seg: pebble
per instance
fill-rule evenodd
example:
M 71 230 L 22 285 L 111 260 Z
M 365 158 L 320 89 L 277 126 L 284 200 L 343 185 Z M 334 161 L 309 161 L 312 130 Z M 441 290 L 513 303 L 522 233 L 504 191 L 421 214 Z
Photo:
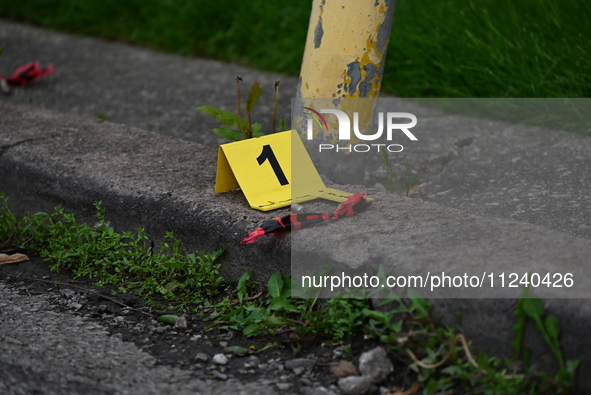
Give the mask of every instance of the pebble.
M 376 347 L 369 351 L 362 353 L 359 359 L 359 370 L 362 375 L 371 377 L 374 383 L 381 383 L 387 376 L 393 372 L 394 368 L 387 355 L 386 350 L 382 347 Z
M 384 185 L 380 183 L 375 183 L 373 187 L 375 189 L 380 192 L 388 192 L 388 191 Z
M 306 369 L 311 369 L 315 366 L 316 362 L 315 360 L 304 358 L 299 358 L 297 359 L 292 359 L 285 362 L 285 368 L 290 370 L 301 369 L 305 370 Z
M 180 316 L 176 322 L 174 326 L 174 328 L 183 330 L 188 328 L 186 327 L 188 327 L 186 318 L 184 316 Z
M 195 361 L 197 361 L 206 362 L 209 358 L 207 354 L 203 352 L 198 352 L 196 356 L 195 357 Z
M 294 368 L 293 370 L 294 374 L 298 376 L 302 375 L 305 371 L 305 368 L 299 367 L 298 368 Z
M 322 386 L 318 386 L 314 388 L 305 388 L 303 392 L 306 395 L 334 395 L 341 394 L 341 392 L 338 388 L 333 385 L 332 384 L 329 388 Z
M 341 345 L 333 350 L 333 359 L 338 359 L 343 357 L 346 356 L 347 353 Z
M 68 298 L 70 298 L 74 297 L 75 293 L 76 292 L 68 288 L 63 288 L 58 292 L 64 296 Z
M 247 362 L 244 365 L 245 368 L 260 368 L 260 359 L 256 356 L 250 356 L 247 358 Z
M 275 370 L 279 372 L 283 371 L 284 369 L 284 365 L 276 362 L 274 361 L 270 361 L 267 367 L 268 370 Z
M 222 336 L 225 340 L 229 340 L 233 339 L 234 335 L 234 332 L 230 331 L 228 332 Z
M 80 303 L 74 302 L 70 302 L 69 304 L 68 302 L 68 307 L 73 309 L 75 310 L 79 310 L 81 309 L 83 305 Z
M 224 354 L 220 353 L 219 354 L 215 354 L 212 359 L 212 361 L 216 364 L 221 365 L 225 365 L 228 363 L 228 359 Z
M 366 393 L 370 388 L 373 382 L 372 377 L 366 376 L 347 376 L 349 377 L 340 378 L 338 381 L 338 387 L 340 388 L 344 395 L 362 395 Z
M 228 379 L 228 375 L 227 374 L 215 371 L 214 374 L 214 376 L 218 379 L 222 380 L 226 380 Z

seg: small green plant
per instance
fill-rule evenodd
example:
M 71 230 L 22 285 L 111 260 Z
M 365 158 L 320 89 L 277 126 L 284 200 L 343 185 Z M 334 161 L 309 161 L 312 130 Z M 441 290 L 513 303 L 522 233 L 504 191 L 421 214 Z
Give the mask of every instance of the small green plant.
M 382 159 L 382 164 L 386 170 L 387 184 L 386 188 L 392 195 L 395 191 L 396 180 L 396 175 L 391 165 L 389 156 L 386 151 L 380 151 Z M 412 176 L 411 167 L 408 158 L 405 158 L 405 170 L 404 177 L 405 177 L 403 186 L 405 196 L 410 197 L 411 191 L 416 189 L 412 187 Z
M 7 198 L 4 193 L 0 193 L 0 200 L 2 200 L 2 204 L 0 207 L 0 252 L 12 250 L 14 246 L 20 242 L 21 238 L 22 228 L 21 230 L 22 225 L 6 204 Z
M 411 194 L 412 176 L 411 167 L 407 157 L 406 159 L 405 157 L 405 190 L 407 198 Z
M 213 132 L 219 136 L 233 141 L 237 141 L 265 135 L 261 130 L 263 126 L 258 122 L 252 122 L 252 112 L 259 100 L 262 89 L 257 81 L 254 82 L 249 92 L 245 106 L 246 119 L 242 117 L 241 94 L 240 84 L 243 80 L 241 76 L 236 76 L 237 106 L 236 114 L 229 111 L 210 106 L 201 106 L 196 109 L 214 118 L 226 126 L 221 126 L 213 129 Z M 271 131 L 275 132 L 277 112 L 279 99 L 279 87 L 280 79 L 275 80 L 275 98 L 273 116 L 273 121 Z M 284 128 L 285 124 L 282 116 L 281 123 L 281 127 Z
M 580 360 L 573 359 L 565 361 L 561 352 L 559 339 L 560 331 L 560 324 L 557 318 L 551 315 L 546 316 L 543 303 L 540 299 L 527 295 L 520 299 L 513 313 L 518 318 L 518 322 L 512 327 L 516 334 L 516 338 L 513 344 L 515 352 L 515 360 L 519 360 L 522 353 L 524 335 L 528 319 L 533 320 L 537 329 L 542 336 L 545 342 L 557 360 L 559 365 L 559 370 L 554 380 L 556 384 L 561 384 L 568 387 L 574 384 L 576 370 Z M 524 353 L 523 361 L 526 366 L 529 366 L 529 357 L 530 353 L 528 349 Z
M 382 161 L 383 165 L 386 170 L 388 183 L 387 187 L 386 187 L 389 192 L 393 194 L 394 192 L 394 181 L 395 175 L 392 168 L 389 158 L 388 153 L 384 150 L 382 150 L 381 153 Z
M 291 299 L 290 278 L 275 272 L 268 281 L 266 295 L 249 283 L 250 273 L 243 275 L 236 290 L 238 297 L 234 305 L 226 304 L 216 306 L 218 313 L 214 318 L 213 326 L 240 331 L 249 336 L 264 332 L 271 334 L 288 331 L 301 335 L 327 336 L 335 342 L 343 342 L 359 333 L 378 340 L 400 359 L 406 358 L 409 371 L 414 372 L 417 381 L 423 384 L 425 394 L 458 393 L 467 392 L 489 394 L 525 394 L 564 393 L 572 386 L 577 361 L 567 361 L 564 365 L 568 373 L 560 372 L 554 377 L 542 373 L 530 374 L 530 368 L 520 373 L 511 368 L 513 361 L 489 356 L 483 353 L 473 356 L 470 343 L 460 331 L 443 326 L 431 313 L 432 303 L 411 289 L 405 299 L 392 294 L 382 300 L 377 307 L 372 306 L 371 298 Z M 553 319 L 546 319 L 549 329 L 548 338 L 557 350 L 556 324 Z M 533 309 L 541 317 L 539 306 Z M 522 298 L 520 304 L 531 303 Z M 294 352 L 301 347 L 295 346 Z M 256 297 L 249 296 L 256 292 Z M 536 313 L 530 312 L 533 317 Z
M 261 300 L 248 298 L 248 290 L 247 285 L 251 273 L 247 272 L 241 278 L 238 284 L 236 291 L 239 298 L 239 304 L 226 313 L 219 314 L 214 325 L 219 325 L 223 328 L 237 330 L 248 336 L 253 335 L 265 330 L 269 333 L 275 333 L 275 328 L 288 326 L 294 328 L 301 325 L 301 322 L 292 320 L 289 314 L 300 312 L 302 307 L 300 304 L 294 304 L 290 298 L 291 294 L 289 277 L 284 276 L 277 272 L 272 275 L 269 280 L 267 286 L 268 291 L 266 298 Z
M 100 121 L 108 121 L 109 119 L 110 118 L 106 116 L 98 111 L 95 111 L 95 114 Z
M 0 209 L 0 241 L 25 249 L 37 252 L 50 263 L 53 270 L 71 269 L 78 276 L 85 276 L 96 279 L 98 286 L 114 285 L 120 293 L 130 292 L 154 301 L 156 297 L 162 297 L 175 303 L 178 308 L 198 307 L 207 299 L 217 295 L 222 289 L 223 279 L 219 274 L 220 264 L 215 261 L 223 253 L 222 249 L 209 253 L 196 254 L 183 252 L 179 241 L 172 233 L 168 231 L 156 252 L 152 242 L 141 228 L 134 232 L 117 232 L 108 223 L 100 203 L 95 204 L 97 211 L 97 224 L 78 223 L 72 214 L 67 213 L 60 207 L 56 207 L 54 213 L 38 213 L 26 216 L 20 221 L 11 213 L 6 204 L 6 197 L 2 195 L 3 204 Z

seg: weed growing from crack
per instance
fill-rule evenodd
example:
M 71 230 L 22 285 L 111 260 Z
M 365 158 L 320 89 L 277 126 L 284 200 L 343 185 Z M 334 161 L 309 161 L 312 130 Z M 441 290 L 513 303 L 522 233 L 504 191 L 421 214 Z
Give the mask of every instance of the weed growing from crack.
M 259 100 L 262 89 L 256 80 L 249 91 L 245 105 L 246 119 L 242 117 L 241 94 L 240 84 L 243 80 L 241 76 L 236 76 L 237 103 L 236 115 L 229 111 L 210 106 L 201 106 L 196 109 L 214 118 L 225 126 L 221 126 L 213 129 L 214 133 L 223 138 L 234 141 L 238 141 L 265 135 L 261 130 L 263 126 L 258 122 L 252 122 L 252 112 Z M 275 132 L 278 105 L 279 101 L 279 86 L 280 80 L 277 79 L 274 86 L 275 90 L 275 96 L 272 125 L 270 129 L 272 134 Z M 280 118 L 280 126 L 282 130 L 287 130 L 283 116 Z
M 545 313 L 543 303 L 540 299 L 528 295 L 526 290 L 526 295 L 520 299 L 516 308 L 514 309 L 513 314 L 518 317 L 518 321 L 511 329 L 515 331 L 516 335 L 516 340 L 512 343 L 515 351 L 515 360 L 519 360 L 521 356 L 523 345 L 523 341 L 527 320 L 529 319 L 533 320 L 539 333 L 541 334 L 545 342 L 558 361 L 559 366 L 559 370 L 556 376 L 556 380 L 570 386 L 574 384 L 576 370 L 580 360 L 573 359 L 565 361 L 561 352 L 559 336 L 560 334 L 560 324 L 558 320 L 555 316 L 546 316 Z M 526 366 L 530 366 L 529 355 L 529 349 L 524 354 L 523 361 Z
M 394 183 L 395 175 L 392 168 L 387 152 L 384 150 L 381 151 L 382 163 L 383 165 L 386 170 L 387 174 L 387 175 L 388 184 L 386 188 L 392 195 L 394 192 Z
M 248 336 L 264 332 L 271 335 L 291 330 L 297 337 L 316 335 L 328 336 L 335 342 L 344 342 L 360 332 L 367 338 L 376 339 L 403 360 L 408 369 L 424 387 L 424 394 L 454 393 L 465 391 L 487 394 L 515 394 L 566 393 L 573 384 L 578 360 L 571 360 L 566 362 L 555 377 L 548 374 L 536 372 L 535 368 L 526 364 L 522 373 L 512 371 L 511 367 L 519 366 L 518 360 L 502 360 L 482 353 L 473 357 L 470 344 L 463 334 L 445 326 L 431 314 L 432 303 L 411 290 L 404 299 L 393 294 L 381 300 L 377 309 L 372 306 L 371 291 L 367 298 L 291 299 L 291 279 L 277 272 L 272 275 L 267 285 L 267 295 L 262 294 L 261 287 L 249 282 L 251 272 L 242 275 L 235 292 L 239 298 L 230 304 L 211 306 L 218 309 L 218 313 L 213 315 L 214 323 L 210 325 L 239 331 Z M 521 319 L 517 325 L 521 328 L 527 318 L 540 322 L 535 316 L 543 316 L 543 304 L 538 298 L 520 299 L 525 306 L 535 305 L 535 313 L 522 314 L 519 306 L 514 312 Z M 562 357 L 559 351 L 557 322 L 547 319 L 549 328 L 540 331 L 552 332 L 544 336 L 552 350 L 561 362 Z M 294 350 L 302 349 L 295 345 Z
M 406 196 L 409 197 L 411 192 L 411 190 L 412 174 L 410 164 L 407 157 L 406 159 L 405 157 L 405 177 L 406 175 L 405 186 Z
M 387 184 L 386 188 L 392 195 L 395 190 L 395 183 L 396 175 L 391 165 L 390 160 L 388 154 L 385 150 L 381 150 L 380 152 L 382 160 L 382 164 L 386 170 Z M 412 173 L 410 164 L 407 157 L 405 159 L 405 168 L 404 177 L 405 177 L 403 185 L 404 192 L 400 194 L 409 197 L 411 194 L 411 190 L 417 189 L 412 187 Z

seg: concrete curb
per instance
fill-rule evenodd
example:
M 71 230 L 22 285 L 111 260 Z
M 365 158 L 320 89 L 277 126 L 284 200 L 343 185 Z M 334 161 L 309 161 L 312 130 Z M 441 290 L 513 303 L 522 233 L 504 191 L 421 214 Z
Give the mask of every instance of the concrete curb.
M 132 230 L 142 226 L 155 241 L 172 229 L 189 251 L 210 251 L 223 246 L 227 251 L 222 262 L 222 275 L 234 282 L 246 269 L 253 269 L 261 280 L 277 270 L 287 274 L 290 269 L 290 243 L 294 243 L 294 252 L 301 255 L 303 246 L 312 252 L 313 262 L 334 262 L 355 268 L 373 260 L 394 262 L 396 268 L 406 267 L 409 273 L 419 273 L 436 260 L 451 262 L 455 259 L 476 259 L 476 265 L 482 267 L 497 249 L 501 249 L 495 264 L 516 264 L 508 258 L 514 255 L 525 262 L 543 258 L 546 268 L 558 259 L 574 268 L 591 260 L 591 246 L 586 240 L 524 223 L 484 217 L 420 201 L 387 194 L 373 194 L 377 199 L 363 215 L 286 236 L 262 238 L 254 246 L 240 247 L 240 242 L 249 229 L 254 229 L 271 215 L 250 209 L 240 191 L 213 194 L 216 157 L 214 150 L 195 143 L 159 135 L 123 125 L 25 107 L 2 104 L 0 108 L 0 181 L 16 211 L 49 211 L 58 203 L 88 221 L 94 213 L 93 201 L 102 201 L 110 221 L 119 229 Z M 453 326 L 454 312 L 463 311 L 462 327 L 477 346 L 497 355 L 510 355 L 512 335 L 509 328 L 514 320 L 510 313 L 515 302 L 511 299 L 435 299 L 436 312 Z M 548 300 L 548 312 L 558 316 L 563 328 L 563 351 L 566 358 L 582 358 L 581 371 L 589 369 L 591 346 L 587 333 L 590 310 L 588 304 L 575 299 Z M 549 370 L 555 367 L 554 358 L 535 332 L 527 338 L 534 351 L 534 361 Z M 579 389 L 591 389 L 589 377 L 580 375 Z M 320 240 L 326 240 L 339 248 L 314 248 Z
M 242 248 L 240 241 L 267 219 L 270 215 L 250 209 L 240 190 L 215 195 L 213 189 L 218 152 L 210 148 L 194 143 L 139 130 L 128 126 L 30 108 L 1 104 L 0 109 L 0 148 L 0 183 L 10 199 L 10 205 L 18 212 L 53 211 L 53 207 L 59 204 L 86 221 L 95 221 L 93 202 L 102 201 L 108 220 L 117 228 L 127 230 L 145 228 L 147 235 L 156 241 L 163 239 L 166 231 L 173 231 L 188 251 L 212 251 L 223 247 L 227 251 L 222 257 L 222 274 L 230 281 L 235 281 L 248 269 L 253 269 L 256 276 L 264 276 L 278 270 L 287 274 L 290 266 L 289 239 L 272 240 L 268 238 L 259 241 L 256 248 Z

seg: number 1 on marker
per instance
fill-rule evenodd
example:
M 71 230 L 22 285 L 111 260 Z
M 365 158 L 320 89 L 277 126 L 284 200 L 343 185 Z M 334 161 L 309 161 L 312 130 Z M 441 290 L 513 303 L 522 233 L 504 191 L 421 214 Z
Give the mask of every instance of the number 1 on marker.
M 270 145 L 266 144 L 268 145 L 264 145 L 261 154 L 257 158 L 258 165 L 262 165 L 266 160 L 268 160 L 278 180 L 282 186 L 290 184 L 289 183 Z

